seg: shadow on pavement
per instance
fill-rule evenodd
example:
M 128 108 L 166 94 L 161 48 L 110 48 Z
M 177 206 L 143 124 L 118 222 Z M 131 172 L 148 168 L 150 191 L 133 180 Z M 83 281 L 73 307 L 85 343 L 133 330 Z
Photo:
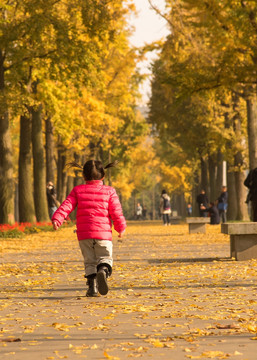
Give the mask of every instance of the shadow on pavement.
M 168 259 L 170 258 L 164 259 L 149 259 L 148 261 L 151 265 L 151 263 L 155 264 L 162 263 L 178 263 L 176 262 L 182 263 L 187 262 L 191 263 L 202 262 L 215 262 L 220 261 L 224 262 L 227 261 L 232 262 L 236 261 L 230 257 L 213 257 L 215 258 L 209 257 L 205 257 L 207 258 L 174 258 Z

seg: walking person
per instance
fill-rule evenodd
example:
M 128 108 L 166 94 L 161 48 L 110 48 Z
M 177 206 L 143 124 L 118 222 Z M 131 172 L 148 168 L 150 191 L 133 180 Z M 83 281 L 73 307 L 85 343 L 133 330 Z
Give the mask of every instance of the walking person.
M 57 199 L 56 189 L 51 181 L 50 180 L 47 184 L 47 198 L 49 215 L 50 219 L 51 219 L 54 213 L 57 209 L 60 204 L 59 203 Z
M 115 229 L 119 234 L 120 238 L 124 232 L 126 227 L 126 221 L 123 215 L 122 208 L 117 193 L 113 187 L 104 185 L 103 181 L 105 174 L 105 169 L 115 166 L 115 163 L 111 163 L 104 167 L 101 161 L 89 160 L 82 167 L 74 162 L 68 165 L 82 169 L 85 184 L 75 186 L 71 192 L 52 217 L 53 228 L 56 230 L 61 226 L 65 218 L 77 207 L 77 235 L 81 251 L 84 258 L 85 273 L 88 283 L 87 297 L 93 297 L 97 296 L 98 292 L 102 295 L 106 295 L 109 289 L 108 287 L 107 278 L 111 276 L 113 263 L 112 252 L 112 221 Z
M 162 193 L 160 199 L 160 205 L 159 207 L 161 215 L 162 213 L 163 223 L 165 226 L 170 225 L 170 221 L 171 207 L 170 198 L 167 193 L 166 190 L 162 190 Z
M 200 208 L 207 208 L 208 206 L 209 201 L 204 189 L 202 189 L 200 194 L 197 196 L 196 201 L 198 204 L 199 212 L 199 216 L 202 217 L 207 217 L 207 213 L 203 210 Z
M 250 170 L 244 182 L 244 184 L 249 190 L 246 201 L 247 205 L 250 201 L 251 203 L 252 221 L 255 222 L 257 222 L 257 168 Z
M 228 195 L 227 188 L 226 186 L 222 186 L 221 193 L 218 199 L 218 208 L 221 221 L 224 223 L 227 221 L 227 215 L 228 199 Z
M 136 216 L 137 220 L 140 220 L 142 216 L 142 207 L 140 203 L 138 203 L 137 206 L 136 212 Z
M 188 203 L 187 205 L 187 209 L 186 209 L 187 211 L 187 215 L 188 217 L 192 216 L 192 207 L 191 203 Z

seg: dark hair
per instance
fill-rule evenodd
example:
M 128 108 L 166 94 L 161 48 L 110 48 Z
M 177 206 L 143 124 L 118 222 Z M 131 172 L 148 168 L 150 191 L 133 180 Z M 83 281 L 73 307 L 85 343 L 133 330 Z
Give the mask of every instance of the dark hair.
M 78 164 L 74 162 L 72 162 L 65 165 L 71 167 L 76 167 L 82 170 L 84 176 L 87 181 L 94 180 L 100 180 L 105 177 L 105 172 L 104 170 L 108 168 L 115 167 L 118 163 L 118 161 L 113 161 L 115 162 L 110 163 L 104 167 L 101 161 L 95 160 L 88 160 L 84 165 L 83 167 Z
M 167 194 L 166 190 L 162 190 L 162 195 L 165 194 Z

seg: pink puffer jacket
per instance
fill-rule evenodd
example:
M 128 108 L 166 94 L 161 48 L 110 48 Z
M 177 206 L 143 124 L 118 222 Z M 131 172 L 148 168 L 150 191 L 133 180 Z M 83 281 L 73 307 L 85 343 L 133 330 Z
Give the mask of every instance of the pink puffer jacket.
M 78 240 L 93 239 L 112 240 L 112 220 L 114 225 L 114 229 L 119 233 L 123 232 L 126 227 L 126 221 L 123 215 L 121 205 L 115 189 L 109 186 L 105 186 L 101 180 L 94 180 L 90 181 L 87 181 L 86 184 L 76 186 L 54 214 L 51 220 L 56 222 L 59 227 L 62 224 L 65 218 L 77 207 L 77 234 Z

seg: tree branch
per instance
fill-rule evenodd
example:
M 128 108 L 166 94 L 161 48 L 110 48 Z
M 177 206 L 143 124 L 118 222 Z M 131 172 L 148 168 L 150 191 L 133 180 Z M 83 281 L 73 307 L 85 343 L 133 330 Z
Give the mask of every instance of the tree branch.
M 44 58 L 46 58 L 51 54 L 55 53 L 58 50 L 56 49 L 53 50 L 48 52 L 44 54 L 37 55 L 29 57 L 30 56 L 25 57 L 18 62 L 13 63 L 10 65 L 6 67 L 5 66 L 5 70 L 8 70 L 12 68 L 16 65 L 20 63 L 22 63 L 28 60 Z
M 152 9 L 160 16 L 167 21 L 170 26 L 173 27 L 173 25 L 171 21 L 156 7 L 158 6 L 153 5 L 152 1 L 150 0 L 148 0 L 149 3 Z

